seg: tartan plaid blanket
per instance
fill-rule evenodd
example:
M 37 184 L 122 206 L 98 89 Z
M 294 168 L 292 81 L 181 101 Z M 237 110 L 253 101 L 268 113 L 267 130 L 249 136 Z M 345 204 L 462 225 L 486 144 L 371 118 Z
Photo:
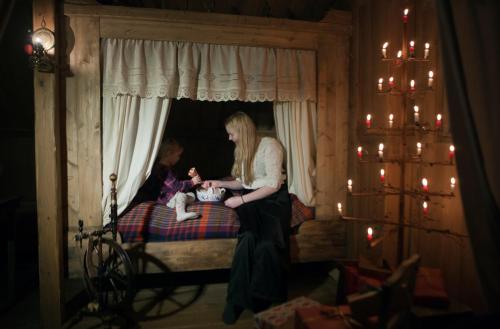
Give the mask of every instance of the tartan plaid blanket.
M 200 218 L 177 222 L 175 210 L 167 207 L 154 201 L 147 201 L 137 205 L 119 218 L 118 225 L 118 230 L 122 236 L 123 242 L 155 242 L 210 239 L 223 238 L 236 238 L 240 226 L 235 209 L 225 207 L 223 203 L 197 202 L 187 207 L 187 211 L 201 213 Z M 291 195 L 292 203 L 292 213 L 291 226 L 293 227 L 298 225 L 304 221 L 314 218 L 314 209 L 306 206 L 301 203 L 296 196 Z

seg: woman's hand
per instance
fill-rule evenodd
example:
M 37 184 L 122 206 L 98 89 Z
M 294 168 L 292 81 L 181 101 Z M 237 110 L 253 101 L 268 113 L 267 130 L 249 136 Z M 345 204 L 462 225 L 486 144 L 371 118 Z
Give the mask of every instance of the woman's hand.
M 210 187 L 217 188 L 223 187 L 222 184 L 222 182 L 218 180 L 208 180 L 203 182 L 202 187 L 206 189 Z
M 240 196 L 235 196 L 228 198 L 225 202 L 225 206 L 226 206 L 230 208 L 236 208 L 240 206 L 244 203 L 242 197 Z
M 193 185 L 197 185 L 202 183 L 202 180 L 200 176 L 199 175 L 195 175 L 197 176 L 194 176 L 191 180 L 193 184 Z

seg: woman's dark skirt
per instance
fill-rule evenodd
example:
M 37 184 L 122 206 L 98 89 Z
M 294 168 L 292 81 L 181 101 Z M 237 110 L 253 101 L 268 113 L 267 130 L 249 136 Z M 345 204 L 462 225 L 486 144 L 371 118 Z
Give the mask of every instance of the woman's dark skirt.
M 236 209 L 240 222 L 240 229 L 238 237 L 238 241 L 233 259 L 228 289 L 227 302 L 241 307 L 256 310 L 258 301 L 277 302 L 287 301 L 287 271 L 289 263 L 289 242 L 291 211 L 291 202 L 285 182 L 277 192 L 263 199 L 243 204 Z M 252 191 L 244 191 L 248 193 Z

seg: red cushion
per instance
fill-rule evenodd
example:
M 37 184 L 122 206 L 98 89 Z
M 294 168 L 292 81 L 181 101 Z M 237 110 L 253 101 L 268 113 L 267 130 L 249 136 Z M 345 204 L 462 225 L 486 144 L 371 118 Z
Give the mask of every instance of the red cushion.
M 445 289 L 441 270 L 436 268 L 420 267 L 417 275 L 414 294 L 414 303 L 418 305 L 434 307 L 448 307 L 450 301 Z
M 319 305 L 319 306 L 303 308 L 297 308 L 295 312 L 295 329 L 325 329 L 323 328 L 339 329 L 350 328 L 346 322 L 349 321 L 350 309 L 348 305 L 342 305 L 338 307 L 335 307 L 323 305 Z

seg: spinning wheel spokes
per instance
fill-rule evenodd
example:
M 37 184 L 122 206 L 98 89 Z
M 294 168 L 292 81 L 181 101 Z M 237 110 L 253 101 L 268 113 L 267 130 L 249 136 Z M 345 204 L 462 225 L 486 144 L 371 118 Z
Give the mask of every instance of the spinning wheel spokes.
M 134 278 L 132 267 L 128 256 L 118 244 L 114 241 L 103 237 L 99 245 L 99 239 L 89 241 L 89 247 L 85 253 L 84 258 L 84 279 L 87 290 L 92 299 L 98 301 L 101 307 L 107 307 L 114 308 L 130 302 L 133 298 L 134 292 L 133 282 Z M 98 257 L 101 253 L 102 258 Z

